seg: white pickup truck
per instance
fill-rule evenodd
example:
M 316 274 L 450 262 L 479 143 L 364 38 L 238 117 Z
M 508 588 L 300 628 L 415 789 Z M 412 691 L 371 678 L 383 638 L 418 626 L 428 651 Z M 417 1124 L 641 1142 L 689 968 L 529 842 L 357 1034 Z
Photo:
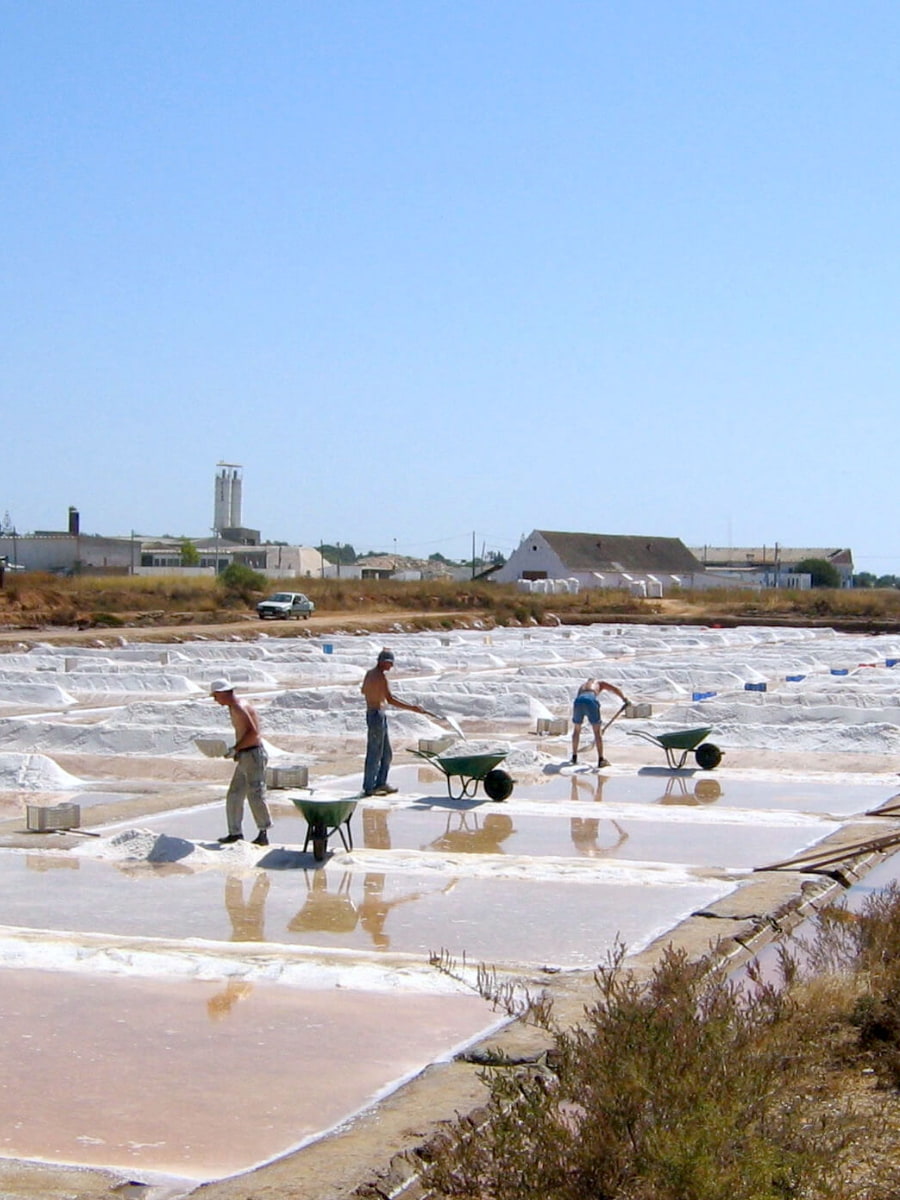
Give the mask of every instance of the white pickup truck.
M 278 592 L 272 596 L 259 602 L 256 606 L 256 611 L 260 619 L 287 619 L 292 617 L 308 619 L 315 608 L 315 604 L 305 594 L 290 592 Z

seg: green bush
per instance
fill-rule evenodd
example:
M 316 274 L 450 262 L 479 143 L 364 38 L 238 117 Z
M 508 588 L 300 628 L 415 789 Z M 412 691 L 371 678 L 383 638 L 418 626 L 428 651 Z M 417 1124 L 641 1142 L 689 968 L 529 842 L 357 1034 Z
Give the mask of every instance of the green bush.
M 267 580 L 264 576 L 243 564 L 233 562 L 220 574 L 219 579 L 224 589 L 227 599 L 238 599 L 247 604 L 252 604 L 257 594 L 265 590 L 267 586 Z
M 473 1135 L 471 1124 L 461 1121 L 445 1144 L 437 1147 L 428 1178 L 435 1195 L 496 1200 L 778 1200 L 845 1196 L 841 1152 L 846 1132 L 845 1115 L 836 1113 L 832 1124 L 810 1120 L 793 1006 L 786 988 L 763 984 L 757 977 L 743 993 L 704 963 L 691 963 L 683 953 L 669 949 L 645 986 L 622 968 L 621 953 L 596 977 L 598 997 L 579 1028 L 557 1032 L 544 1069 L 493 1067 L 485 1074 L 491 1091 L 487 1122 Z

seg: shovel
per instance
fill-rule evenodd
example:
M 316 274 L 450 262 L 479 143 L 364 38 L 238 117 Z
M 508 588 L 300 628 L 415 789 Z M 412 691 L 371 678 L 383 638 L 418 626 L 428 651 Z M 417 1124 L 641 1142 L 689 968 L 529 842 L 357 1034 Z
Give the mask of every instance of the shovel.
M 434 719 L 447 725 L 456 733 L 461 740 L 467 740 L 466 735 L 456 720 L 452 717 L 448 715 L 442 715 L 425 709 L 426 714 Z
M 625 710 L 631 701 L 625 701 L 613 715 L 601 728 L 601 733 L 605 733 L 609 727 Z

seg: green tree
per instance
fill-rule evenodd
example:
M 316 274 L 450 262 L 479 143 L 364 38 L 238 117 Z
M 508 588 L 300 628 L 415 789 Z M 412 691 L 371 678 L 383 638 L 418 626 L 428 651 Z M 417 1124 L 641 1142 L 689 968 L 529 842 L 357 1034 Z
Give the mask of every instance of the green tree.
M 267 585 L 267 581 L 265 577 L 244 564 L 233 561 L 221 574 L 219 578 L 229 598 L 239 598 L 248 604 L 252 603 L 256 593 L 263 591 Z
M 318 548 L 324 559 L 331 564 L 353 564 L 357 558 L 356 552 L 351 544 L 342 544 L 338 545 L 326 544 L 321 544 Z
M 854 588 L 871 588 L 876 586 L 876 576 L 868 572 L 862 572 L 852 576 L 852 580 Z
M 810 575 L 812 588 L 839 588 L 841 584 L 841 576 L 837 569 L 831 563 L 824 559 L 810 558 L 799 562 L 794 569 L 797 573 Z
M 874 586 L 880 588 L 896 588 L 900 587 L 900 581 L 895 574 L 881 576 L 877 579 Z
M 193 567 L 199 565 L 200 559 L 199 551 L 194 543 L 189 538 L 183 538 L 181 542 L 181 565 L 184 567 Z

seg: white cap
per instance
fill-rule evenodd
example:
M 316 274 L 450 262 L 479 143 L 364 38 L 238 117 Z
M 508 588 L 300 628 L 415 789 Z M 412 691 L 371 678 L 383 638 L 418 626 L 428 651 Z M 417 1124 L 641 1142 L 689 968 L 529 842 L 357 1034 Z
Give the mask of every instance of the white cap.
M 217 693 L 233 691 L 233 684 L 225 678 L 217 678 L 212 681 L 209 686 L 210 695 Z

